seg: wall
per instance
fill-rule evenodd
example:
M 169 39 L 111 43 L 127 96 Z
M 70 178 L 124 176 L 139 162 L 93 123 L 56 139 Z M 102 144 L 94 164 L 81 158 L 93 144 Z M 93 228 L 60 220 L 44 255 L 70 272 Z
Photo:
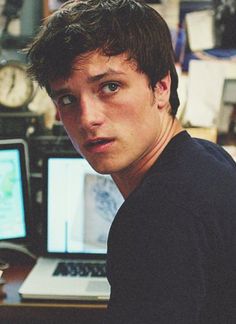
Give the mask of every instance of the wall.
M 15 38 L 9 38 L 7 44 L 1 38 L 0 60 L 9 60 L 14 59 L 18 60 L 25 61 L 25 55 L 21 51 L 21 47 L 30 40 L 30 39 L 35 33 L 38 29 L 41 23 L 42 17 L 42 0 L 24 0 L 24 4 L 20 13 L 21 35 Z

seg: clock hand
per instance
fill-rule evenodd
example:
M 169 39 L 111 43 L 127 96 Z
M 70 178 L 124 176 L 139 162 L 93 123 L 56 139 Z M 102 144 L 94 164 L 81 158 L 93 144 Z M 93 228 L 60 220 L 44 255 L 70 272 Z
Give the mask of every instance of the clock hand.
M 14 88 L 16 76 L 15 72 L 13 72 L 12 75 L 12 80 L 11 85 L 8 91 L 8 94 L 10 94 L 13 88 Z

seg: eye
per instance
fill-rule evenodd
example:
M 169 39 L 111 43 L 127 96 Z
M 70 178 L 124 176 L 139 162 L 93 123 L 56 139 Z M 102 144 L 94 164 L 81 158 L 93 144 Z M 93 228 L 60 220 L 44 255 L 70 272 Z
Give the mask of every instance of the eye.
M 72 95 L 64 95 L 60 97 L 58 101 L 58 104 L 63 107 L 66 106 L 73 104 L 76 100 L 76 98 Z
M 119 88 L 120 87 L 118 83 L 114 82 L 109 82 L 102 86 L 102 91 L 104 94 L 108 94 L 112 93 L 117 92 L 117 91 Z

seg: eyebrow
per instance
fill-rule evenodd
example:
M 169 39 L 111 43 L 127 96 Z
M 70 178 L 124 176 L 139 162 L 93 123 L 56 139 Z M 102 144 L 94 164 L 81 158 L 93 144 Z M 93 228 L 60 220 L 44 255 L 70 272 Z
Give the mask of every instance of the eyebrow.
M 126 74 L 124 72 L 120 72 L 112 69 L 110 67 L 106 72 L 96 75 L 88 77 L 88 83 L 92 83 L 98 81 L 99 81 L 104 78 L 109 77 L 113 75 L 122 75 Z
M 93 76 L 89 76 L 87 79 L 87 82 L 90 83 L 94 83 L 103 79 L 107 77 L 111 77 L 113 75 L 125 75 L 125 72 L 121 72 L 114 70 L 110 68 L 106 71 L 106 72 L 98 74 Z M 54 99 L 59 96 L 67 93 L 70 92 L 70 89 L 66 87 L 58 90 L 53 90 L 51 89 L 50 97 L 53 99 Z

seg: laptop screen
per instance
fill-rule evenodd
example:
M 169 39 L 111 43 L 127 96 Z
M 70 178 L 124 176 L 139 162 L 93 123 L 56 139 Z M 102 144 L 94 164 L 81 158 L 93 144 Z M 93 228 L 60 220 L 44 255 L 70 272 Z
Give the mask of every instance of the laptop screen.
M 46 193 L 47 235 L 47 252 L 52 253 L 83 253 L 102 254 L 106 253 L 107 245 L 107 239 L 110 226 L 116 213 L 123 201 L 124 200 L 111 177 L 106 175 L 100 175 L 93 170 L 86 160 L 77 156 L 75 157 L 62 156 L 60 157 L 52 156 L 46 158 L 46 184 L 47 188 Z
M 28 193 L 27 160 L 26 154 L 27 152 L 27 148 L 26 143 L 22 140 L 0 140 L 0 240 L 3 241 L 7 240 L 14 241 L 23 240 L 27 239 L 28 231 Z

